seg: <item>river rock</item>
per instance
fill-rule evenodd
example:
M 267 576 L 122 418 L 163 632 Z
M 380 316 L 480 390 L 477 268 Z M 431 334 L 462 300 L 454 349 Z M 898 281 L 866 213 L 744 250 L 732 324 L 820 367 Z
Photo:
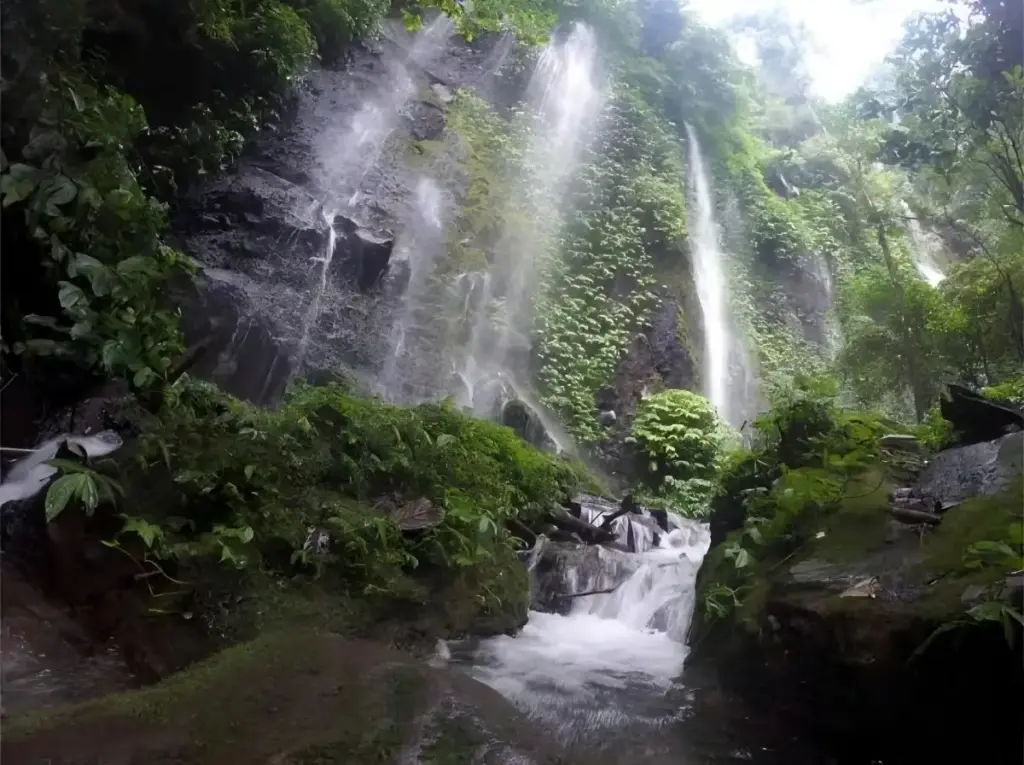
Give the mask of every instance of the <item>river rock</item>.
M 566 762 L 563 754 L 495 692 L 460 672 L 431 667 L 379 644 L 308 632 L 287 632 L 234 647 L 155 686 L 6 722 L 2 745 L 3 760 L 10 763 L 52 763 L 116 762 L 131 765 L 165 762 L 301 765 L 316 762 L 348 763 L 471 762 L 488 765 Z
M 819 520 L 821 530 L 784 555 L 762 563 L 762 570 L 743 582 L 755 596 L 744 598 L 737 620 L 703 621 L 698 609 L 692 661 L 713 660 L 723 682 L 757 708 L 777 714 L 781 724 L 793 725 L 807 736 L 842 742 L 852 761 L 877 760 L 881 752 L 859 748 L 882 740 L 893 761 L 968 760 L 1001 763 L 1006 752 L 1019 752 L 1023 719 L 1002 700 L 1024 694 L 1024 668 L 998 622 L 950 632 L 946 626 L 961 619 L 975 596 L 992 597 L 1004 592 L 1004 572 L 997 566 L 967 570 L 962 563 L 966 546 L 1001 535 L 1020 515 L 1020 480 L 1006 484 L 1001 492 L 974 496 L 944 511 L 940 525 L 924 530 L 898 525 L 887 515 L 891 487 L 874 475 L 857 480 L 839 509 Z M 701 589 L 736 570 L 721 544 L 708 554 L 700 575 Z M 993 683 L 983 695 L 972 691 L 981 676 Z M 955 486 L 983 486 L 967 475 L 950 483 Z M 958 469 L 952 463 L 936 471 Z
M 1019 477 L 1024 469 L 1024 433 L 1016 432 L 994 440 L 946 450 L 938 453 L 920 475 L 914 492 L 917 496 L 934 497 L 944 505 L 961 501 L 971 496 L 996 494 L 1002 491 L 1015 479 Z
M 564 614 L 572 608 L 576 597 L 582 593 L 609 590 L 622 584 L 636 571 L 640 564 L 639 557 L 603 546 L 553 542 L 547 542 L 535 560 L 531 585 L 531 605 L 535 610 Z
M 950 384 L 948 388 L 948 396 L 944 396 L 940 401 L 940 410 L 943 418 L 951 423 L 958 436 L 958 445 L 968 445 L 996 439 L 1010 432 L 1024 430 L 1024 413 L 1010 406 L 991 400 L 960 385 Z

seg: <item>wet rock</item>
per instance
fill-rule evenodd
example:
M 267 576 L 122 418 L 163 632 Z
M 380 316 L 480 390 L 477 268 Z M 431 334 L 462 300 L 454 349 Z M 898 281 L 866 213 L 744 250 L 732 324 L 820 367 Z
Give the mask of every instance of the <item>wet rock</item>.
M 418 101 L 409 105 L 406 110 L 406 116 L 410 123 L 409 131 L 413 138 L 420 141 L 427 140 L 436 140 L 441 137 L 445 129 L 445 116 L 443 110 L 434 104 L 423 101 Z
M 609 427 L 617 422 L 617 416 L 614 410 L 600 411 L 597 417 L 598 426 Z
M 3 682 L 5 715 L 14 715 L 64 702 L 73 702 L 136 686 L 136 682 L 115 645 L 108 643 L 96 645 L 67 611 L 50 603 L 40 591 L 33 587 L 11 566 L 3 564 L 2 604 L 4 631 L 0 654 L 0 678 Z
M 636 571 L 640 564 L 639 557 L 620 551 L 598 546 L 581 545 L 563 542 L 549 542 L 539 554 L 533 570 L 531 600 L 531 605 L 535 610 L 564 614 L 572 607 L 575 596 L 581 593 L 612 589 L 625 581 Z
M 972 496 L 997 494 L 1002 491 L 1024 471 L 1024 433 L 1017 432 L 997 439 L 939 452 L 921 474 L 913 492 L 918 496 L 937 498 L 943 505 L 961 501 Z
M 552 451 L 556 450 L 556 446 L 536 411 L 526 403 L 518 399 L 512 399 L 504 404 L 501 409 L 500 422 L 514 430 L 525 441 L 535 446 Z
M 614 412 L 615 421 L 606 425 L 608 437 L 599 450 L 599 458 L 607 473 L 620 477 L 621 485 L 626 485 L 632 473 L 634 454 L 624 442 L 637 407 L 645 391 L 652 383 L 669 388 L 689 388 L 694 386 L 697 380 L 698 351 L 685 340 L 689 337 L 700 337 L 699 329 L 686 325 L 686 316 L 701 316 L 694 293 L 693 299 L 694 311 L 681 311 L 680 299 L 665 297 L 653 311 L 650 324 L 642 335 L 636 337 L 619 363 L 612 384 L 598 392 L 596 400 L 600 418 L 611 419 L 603 412 Z
M 565 754 L 528 723 L 495 691 L 459 672 L 432 667 L 378 644 L 304 632 L 289 632 L 235 647 L 154 687 L 83 706 L 62 709 L 6 724 L 1 748 L 6 761 L 65 763 L 96 762 L 150 763 L 157 762 L 223 763 L 398 762 L 478 762 L 487 765 L 566 762 L 556 758 Z
M 213 381 L 232 395 L 258 405 L 269 404 L 279 399 L 283 393 L 292 370 L 290 358 L 291 345 L 275 337 L 274 326 L 250 301 L 265 288 L 237 271 L 214 268 L 204 269 L 200 277 L 181 300 L 183 307 L 181 322 L 182 330 L 189 343 L 208 341 L 208 346 L 196 361 L 190 373 Z
M 916 436 L 903 434 L 886 434 L 880 440 L 880 446 L 895 450 L 916 453 L 920 452 L 920 444 Z
M 783 553 L 752 581 L 759 598 L 745 601 L 742 622 L 705 624 L 691 639 L 697 661 L 712 656 L 726 687 L 737 690 L 756 707 L 781 715 L 779 719 L 806 732 L 859 747 L 868 743 L 862 732 L 869 729 L 894 761 L 950 758 L 952 752 L 996 763 L 1020 748 L 1021 719 L 1000 700 L 1024 693 L 1024 670 L 998 624 L 985 623 L 937 634 L 935 641 L 925 644 L 936 630 L 960 619 L 977 597 L 1002 590 L 1000 569 L 972 570 L 963 568 L 963 551 L 969 544 L 989 538 L 992 529 L 1006 529 L 1020 513 L 1019 471 L 1017 480 L 998 494 L 974 496 L 946 510 L 938 527 L 924 529 L 894 523 L 887 512 L 892 489 L 874 478 L 823 522 L 825 533 L 807 538 L 787 558 Z M 715 571 L 732 565 L 721 544 L 707 556 L 701 575 L 703 582 L 718 581 Z M 983 698 L 970 692 L 978 676 L 990 677 L 999 685 Z M 857 760 L 881 759 L 881 751 L 859 751 Z M 932 732 L 925 742 L 918 733 L 924 726 Z M 985 748 L 985 756 L 973 754 L 977 745 Z
M 442 104 L 447 104 L 452 102 L 455 98 L 454 94 L 446 87 L 442 84 L 438 83 L 431 84 L 431 90 Z
M 968 445 L 986 441 L 991 441 L 1014 431 L 1024 430 L 1024 414 L 1018 410 L 987 398 L 960 385 L 950 384 L 948 388 L 948 396 L 944 396 L 940 401 L 940 410 L 943 418 L 950 422 L 957 433 L 959 445 Z
M 365 292 L 379 285 L 387 272 L 394 246 L 394 240 L 389 237 L 369 231 L 351 219 L 343 216 L 336 216 L 334 220 L 337 235 L 331 263 L 337 265 L 337 271 L 347 280 L 354 284 L 360 291 Z

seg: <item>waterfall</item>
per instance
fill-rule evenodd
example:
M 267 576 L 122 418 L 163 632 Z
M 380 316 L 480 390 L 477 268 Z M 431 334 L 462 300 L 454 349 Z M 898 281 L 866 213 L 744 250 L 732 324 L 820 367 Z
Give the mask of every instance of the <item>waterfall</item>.
M 679 709 L 667 695 L 676 687 L 687 652 L 684 642 L 694 607 L 696 574 L 711 541 L 708 526 L 668 513 L 664 516 L 667 532 L 648 511 L 616 519 L 620 549 L 546 544 L 531 558 L 532 576 L 556 579 L 542 585 L 556 587 L 566 595 L 600 591 L 596 594 L 572 598 L 567 614 L 531 611 L 527 625 L 517 637 L 501 636 L 484 641 L 468 655 L 474 677 L 493 687 L 566 741 L 615 728 L 632 730 L 661 724 Z M 581 518 L 595 522 L 616 507 L 594 497 L 582 500 Z M 553 573 L 540 573 L 545 560 L 558 562 Z M 464 655 L 464 649 L 456 644 L 454 656 Z M 629 542 L 635 553 L 623 552 Z
M 520 390 L 528 366 L 531 299 L 538 285 L 534 258 L 546 249 L 559 220 L 559 197 L 577 162 L 578 153 L 599 106 L 600 95 L 594 79 L 597 50 L 596 38 L 590 28 L 577 23 L 564 41 L 550 43 L 543 51 L 527 90 L 528 110 L 534 116 L 523 174 L 515 181 L 514 205 L 526 212 L 531 225 L 506 228 L 495 248 L 492 263 L 483 282 L 484 292 L 477 301 L 466 355 L 457 374 L 465 386 L 465 394 L 474 412 L 483 416 L 492 416 L 496 407 L 516 389 Z
M 703 379 L 705 394 L 717 410 L 721 419 L 731 423 L 734 415 L 729 387 L 729 361 L 732 344 L 726 316 L 726 286 L 718 226 L 714 218 L 714 203 L 707 172 L 695 130 L 687 122 L 686 129 L 688 138 L 690 172 L 695 209 L 691 216 L 691 241 L 696 285 L 703 315 L 704 347 Z
M 386 142 L 399 123 L 403 110 L 416 93 L 416 85 L 407 68 L 407 62 L 423 67 L 431 62 L 439 53 L 454 29 L 453 22 L 445 14 L 440 14 L 417 34 L 406 53 L 406 60 L 392 59 L 387 62 L 388 74 L 384 85 L 366 99 L 359 110 L 349 118 L 342 129 L 324 132 L 317 152 L 321 162 L 320 183 L 337 199 L 339 208 L 352 207 L 358 203 L 364 190 L 363 185 L 368 175 L 378 162 Z
M 943 249 L 943 245 L 939 237 L 933 232 L 925 231 L 920 222 L 906 202 L 902 200 L 900 204 L 904 213 L 911 242 L 911 252 L 915 266 L 920 276 L 934 288 L 945 279 L 945 272 L 939 264 Z
M 424 313 L 430 310 L 427 301 L 430 284 L 437 260 L 444 248 L 443 199 L 442 191 L 434 180 L 425 176 L 419 181 L 410 217 L 396 244 L 392 260 L 404 266 L 409 276 L 402 305 L 393 323 L 389 340 L 390 353 L 385 362 L 377 383 L 382 395 L 389 400 L 400 402 L 417 402 L 431 398 L 431 390 L 422 389 L 421 377 L 429 379 L 429 371 L 421 375 L 418 369 L 424 360 L 417 344 L 413 343 L 410 335 L 417 331 Z

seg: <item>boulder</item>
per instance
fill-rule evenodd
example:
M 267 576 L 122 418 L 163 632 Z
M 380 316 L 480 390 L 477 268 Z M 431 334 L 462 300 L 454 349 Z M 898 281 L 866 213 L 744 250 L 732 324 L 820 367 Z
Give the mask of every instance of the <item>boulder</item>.
M 271 635 L 230 649 L 155 686 L 7 721 L 1 748 L 6 763 L 53 763 L 116 762 L 130 765 L 159 762 L 283 764 L 328 763 L 473 762 L 488 765 L 566 762 L 563 753 L 525 720 L 497 692 L 457 671 L 432 667 L 386 647 L 327 634 L 293 631 Z
M 623 583 L 636 571 L 641 562 L 637 557 L 621 551 L 599 546 L 589 546 L 565 542 L 552 542 L 545 540 L 544 545 L 536 555 L 531 580 L 531 605 L 533 609 L 546 612 L 566 614 L 570 609 L 576 596 L 582 593 L 609 590 Z
M 692 640 L 694 661 L 712 659 L 725 686 L 810 738 L 821 737 L 846 750 L 852 761 L 920 762 L 932 759 L 1004 762 L 1009 753 L 1019 757 L 1022 718 L 1003 701 L 1024 694 L 1024 671 L 999 622 L 984 622 L 965 629 L 949 629 L 949 624 L 965 624 L 964 611 L 977 602 L 1005 597 L 1004 571 L 997 566 L 968 569 L 963 566 L 963 551 L 974 542 L 1000 538 L 1020 513 L 1020 479 L 996 494 L 976 496 L 946 510 L 937 528 L 907 527 L 891 519 L 887 511 L 891 489 L 874 473 L 849 486 L 848 498 L 834 514 L 821 520 L 821 530 L 785 556 L 762 562 L 761 571 L 743 583 L 748 593 L 732 620 L 706 622 L 698 609 Z M 721 545 L 709 552 L 700 575 L 699 592 L 707 593 L 708 583 L 726 581 L 734 566 Z M 992 681 L 983 695 L 973 692 L 978 676 Z
M 237 271 L 217 268 L 203 269 L 195 284 L 189 285 L 180 300 L 182 306 L 181 327 L 189 343 L 208 342 L 207 346 L 190 371 L 197 376 L 211 380 L 236 397 L 258 405 L 272 404 L 282 396 L 292 370 L 291 345 L 276 337 L 274 324 L 256 308 L 263 288 L 251 278 Z
M 514 430 L 525 441 L 535 446 L 551 451 L 556 451 L 557 447 L 540 418 L 539 414 L 525 402 L 519 399 L 510 399 L 501 407 L 500 422 Z
M 369 231 L 350 218 L 338 214 L 333 221 L 336 237 L 331 262 L 332 270 L 341 274 L 345 280 L 355 285 L 360 291 L 365 292 L 379 285 L 388 270 L 395 242 L 391 237 Z
M 913 492 L 917 496 L 934 498 L 944 505 L 959 502 L 973 496 L 998 494 L 1019 478 L 1024 470 L 1024 432 L 1016 432 L 994 440 L 946 450 L 938 453 L 920 475 Z
M 991 400 L 960 385 L 950 384 L 948 388 L 948 395 L 940 399 L 940 410 L 943 418 L 951 423 L 958 436 L 957 443 L 962 446 L 996 439 L 1013 431 L 1024 430 L 1024 413 L 1010 406 Z

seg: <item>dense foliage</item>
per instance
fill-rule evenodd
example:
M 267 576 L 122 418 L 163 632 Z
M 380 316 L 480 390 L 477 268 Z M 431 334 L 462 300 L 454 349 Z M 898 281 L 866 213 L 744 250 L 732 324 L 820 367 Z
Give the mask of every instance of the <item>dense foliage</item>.
M 89 484 L 89 472 L 74 467 L 50 489 L 47 504 L 57 515 L 73 498 L 91 515 L 99 504 L 117 503 L 125 523 L 113 546 L 137 558 L 140 566 L 180 596 L 204 585 L 195 579 L 204 564 L 219 560 L 231 566 L 289 579 L 325 578 L 325 585 L 356 596 L 422 599 L 419 580 L 467 579 L 480 608 L 501 610 L 505 596 L 521 599 L 523 592 L 505 593 L 514 546 L 508 523 L 535 523 L 555 503 L 564 501 L 585 476 L 583 469 L 525 444 L 510 429 L 460 413 L 446 403 L 406 409 L 348 395 L 338 387 L 297 387 L 278 411 L 260 410 L 228 397 L 210 385 L 184 377 L 167 391 L 159 422 L 150 423 L 132 465 L 123 466 L 115 487 L 92 500 L 92 492 L 76 492 L 77 483 Z M 410 534 L 401 532 L 400 519 L 410 512 L 428 512 L 439 507 L 441 522 Z M 97 487 L 110 489 L 110 478 L 95 474 Z M 78 482 L 66 490 L 60 483 Z
M 635 444 L 638 454 L 638 478 L 651 491 L 670 502 L 672 506 L 692 516 L 706 515 L 710 498 L 713 493 L 723 445 L 723 437 L 716 413 L 707 400 L 697 394 L 682 390 L 668 390 L 650 396 L 641 402 L 627 442 Z

